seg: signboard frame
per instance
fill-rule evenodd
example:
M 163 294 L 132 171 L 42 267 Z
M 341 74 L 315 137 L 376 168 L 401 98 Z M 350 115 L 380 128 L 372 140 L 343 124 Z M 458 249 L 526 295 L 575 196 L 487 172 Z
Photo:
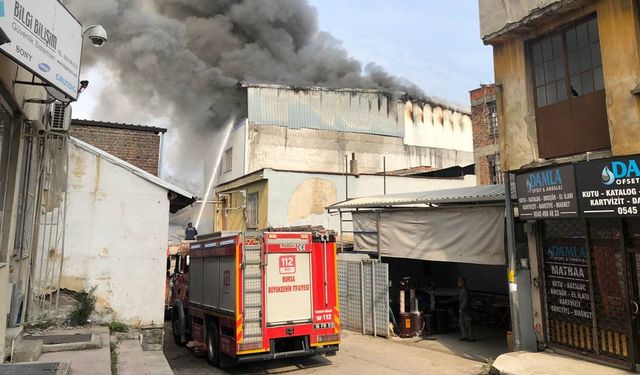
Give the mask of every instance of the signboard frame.
M 0 52 L 41 80 L 43 84 L 36 82 L 17 82 L 32 85 L 50 86 L 61 92 L 71 101 L 77 100 L 80 81 L 81 63 L 82 59 L 83 27 L 79 20 L 61 3 L 57 0 L 2 0 L 4 16 L 0 16 L 0 28 L 9 36 L 10 42 L 0 46 Z M 21 13 L 17 9 L 16 4 L 23 7 Z M 53 8 L 52 12 L 43 10 Z M 41 50 L 48 50 L 46 54 Z
M 516 184 L 519 218 L 527 220 L 541 219 L 574 218 L 578 217 L 578 203 L 574 168 L 573 164 L 568 164 L 532 170 L 516 175 Z
M 640 157 L 636 156 L 621 157 L 601 159 L 575 163 L 576 187 L 580 192 L 578 198 L 580 216 L 586 218 L 621 217 L 640 216 Z

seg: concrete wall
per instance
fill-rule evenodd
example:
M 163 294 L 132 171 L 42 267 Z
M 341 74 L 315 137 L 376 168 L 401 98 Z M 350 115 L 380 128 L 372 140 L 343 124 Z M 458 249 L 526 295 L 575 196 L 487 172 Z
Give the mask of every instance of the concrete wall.
M 513 34 L 509 40 L 497 41 L 494 45 L 494 59 L 496 82 L 501 88 L 498 94 L 498 100 L 500 123 L 502 166 L 504 170 L 516 170 L 526 165 L 532 166 L 545 162 L 538 159 L 538 145 L 530 69 L 526 54 L 525 44 L 528 40 L 550 32 L 566 24 L 595 12 L 598 17 L 606 96 L 606 102 L 610 136 L 613 155 L 627 155 L 640 153 L 640 129 L 637 125 L 640 121 L 640 99 L 629 92 L 640 83 L 639 24 L 637 6 L 637 2 L 632 0 L 602 0 L 595 3 L 547 20 L 533 31 L 523 34 Z
M 28 286 L 29 266 L 31 259 L 29 252 L 23 258 L 13 258 L 14 245 L 17 228 L 17 214 L 19 195 L 18 185 L 20 177 L 24 144 L 24 119 L 41 119 L 44 113 L 45 106 L 25 103 L 25 98 L 44 99 L 48 96 L 44 89 L 40 87 L 14 84 L 14 80 L 31 81 L 33 76 L 28 72 L 3 55 L 0 55 L 0 83 L 3 87 L 3 92 L 0 96 L 0 104 L 13 120 L 7 121 L 4 125 L 3 137 L 9 141 L 10 149 L 0 171 L 6 177 L 4 189 L 4 203 L 0 217 L 2 220 L 0 238 L 0 359 L 5 358 L 6 351 L 5 342 L 7 327 L 7 315 L 11 308 L 11 291 L 12 285 L 18 285 L 17 291 L 23 295 L 27 295 Z
M 160 139 L 161 135 L 148 131 L 95 126 L 96 125 L 82 125 L 74 122 L 70 129 L 70 134 L 79 139 L 111 154 L 154 175 L 158 176 L 158 168 L 160 153 Z
M 105 321 L 118 320 L 128 324 L 146 326 L 163 326 L 166 253 L 169 220 L 169 202 L 167 198 L 167 190 L 131 173 L 125 169 L 71 143 L 70 155 L 66 236 L 62 288 L 79 291 L 97 286 L 96 293 L 98 300 L 98 319 Z
M 404 105 L 405 128 L 404 145 L 434 148 L 442 148 L 462 151 L 473 152 L 472 125 L 471 117 L 466 113 L 427 103 L 423 104 L 407 102 Z
M 572 7 L 587 2 L 583 0 L 479 0 L 480 18 L 480 34 L 483 39 L 490 36 L 518 27 L 520 23 L 530 22 L 542 17 L 553 9 Z
M 216 178 L 216 186 L 221 183 L 225 183 L 238 178 L 244 175 L 248 172 L 247 165 L 247 120 L 245 119 L 236 124 L 233 128 L 224 149 L 222 158 Z M 214 170 L 216 160 L 208 159 L 205 163 L 205 183 L 209 183 L 210 173 Z M 224 152 L 230 148 L 232 148 L 232 167 L 230 171 L 225 172 Z
M 292 129 L 279 126 L 249 124 L 248 173 L 265 168 L 284 170 L 343 173 L 345 169 L 344 156 L 355 152 L 360 173 L 378 173 L 383 171 L 383 156 L 386 156 L 387 171 L 423 166 L 429 166 L 436 169 L 459 165 L 465 166 L 473 163 L 473 155 L 471 151 L 460 151 L 452 149 L 405 145 L 402 138 L 376 135 L 309 129 Z

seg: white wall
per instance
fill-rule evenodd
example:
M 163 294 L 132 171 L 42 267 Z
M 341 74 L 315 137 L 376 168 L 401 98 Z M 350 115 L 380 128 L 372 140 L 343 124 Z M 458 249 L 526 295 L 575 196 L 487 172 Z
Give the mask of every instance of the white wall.
M 84 150 L 71 143 L 68 185 L 68 205 L 62 287 L 72 290 L 87 290 L 96 284 L 100 319 L 107 321 L 111 319 L 134 325 L 151 326 L 163 325 L 165 281 L 166 251 L 169 222 L 169 203 L 167 197 L 167 190 L 129 172 L 125 169 Z
M 452 148 L 443 148 L 408 145 L 404 143 L 403 138 L 377 135 L 310 129 L 292 129 L 279 126 L 249 124 L 248 158 L 248 173 L 266 168 L 282 170 L 337 173 L 344 173 L 344 156 L 355 153 L 360 173 L 378 173 L 383 171 L 383 157 L 386 157 L 386 167 L 388 171 L 427 166 L 437 169 L 473 164 L 472 144 L 468 145 L 469 151 L 456 150 Z M 448 138 L 454 138 L 452 133 Z M 471 135 L 468 140 L 472 143 Z M 417 135 L 414 141 L 418 142 Z
M 404 105 L 404 114 L 405 118 L 404 123 L 405 130 L 404 145 L 456 150 L 469 152 L 473 152 L 473 134 L 471 117 L 467 114 L 427 103 L 423 105 L 413 104 L 407 101 Z
M 334 203 L 345 200 L 345 187 L 346 183 L 344 175 L 329 174 L 284 172 L 265 170 L 265 176 L 268 180 L 269 187 L 268 210 L 268 222 L 270 226 L 277 227 L 300 225 L 322 225 L 329 229 L 339 230 L 339 216 L 329 216 L 324 208 Z M 387 194 L 393 194 L 475 186 L 475 176 L 467 176 L 463 179 L 423 178 L 397 177 L 387 177 Z M 354 198 L 384 194 L 383 176 L 363 175 L 359 177 L 349 176 L 349 198 Z
M 217 183 L 213 186 L 236 179 L 247 173 L 246 164 L 246 157 L 247 121 L 246 119 L 236 124 L 233 128 L 226 144 L 223 150 L 223 155 L 216 178 Z M 216 162 L 215 157 L 210 158 L 212 159 L 206 159 L 205 166 L 205 184 L 208 184 Z M 233 148 L 232 153 L 232 167 L 231 171 L 227 172 L 224 171 L 224 152 L 230 148 Z M 213 150 L 215 155 L 218 150 Z

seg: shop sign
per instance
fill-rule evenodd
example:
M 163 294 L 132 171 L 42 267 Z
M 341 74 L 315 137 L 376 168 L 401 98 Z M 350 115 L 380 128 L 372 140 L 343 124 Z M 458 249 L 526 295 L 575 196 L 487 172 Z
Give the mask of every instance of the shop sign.
M 1 46 L 0 51 L 44 81 L 74 100 L 76 100 L 80 77 L 80 65 L 82 45 L 82 26 L 65 7 L 56 0 L 1 0 L 0 5 L 0 27 L 11 41 Z
M 579 192 L 579 204 L 581 216 L 589 217 L 637 216 L 640 212 L 640 157 L 623 157 L 590 161 L 576 164 L 576 179 Z
M 566 165 L 557 167 L 536 170 L 522 174 L 516 175 L 516 185 L 518 201 L 518 207 L 520 218 L 525 219 L 569 218 L 578 216 L 574 170 L 572 165 Z
M 588 325 L 591 321 L 592 315 L 587 251 L 583 241 L 557 240 L 543 243 L 543 254 L 545 274 L 545 286 L 547 297 L 547 310 L 549 317 L 554 320 L 567 321 Z

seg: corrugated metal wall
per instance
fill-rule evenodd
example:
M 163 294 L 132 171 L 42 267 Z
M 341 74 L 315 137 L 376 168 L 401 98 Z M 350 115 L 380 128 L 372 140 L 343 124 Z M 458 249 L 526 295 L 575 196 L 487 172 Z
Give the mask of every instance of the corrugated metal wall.
M 257 124 L 274 125 L 297 129 L 302 128 L 372 134 L 400 137 L 404 137 L 404 106 L 397 101 L 381 92 L 372 91 L 326 90 L 296 90 L 289 88 L 261 87 L 248 87 L 248 114 L 249 120 Z
M 370 260 L 356 261 L 338 260 L 338 286 L 342 328 L 368 335 L 388 337 L 389 307 L 388 274 L 388 264 Z

